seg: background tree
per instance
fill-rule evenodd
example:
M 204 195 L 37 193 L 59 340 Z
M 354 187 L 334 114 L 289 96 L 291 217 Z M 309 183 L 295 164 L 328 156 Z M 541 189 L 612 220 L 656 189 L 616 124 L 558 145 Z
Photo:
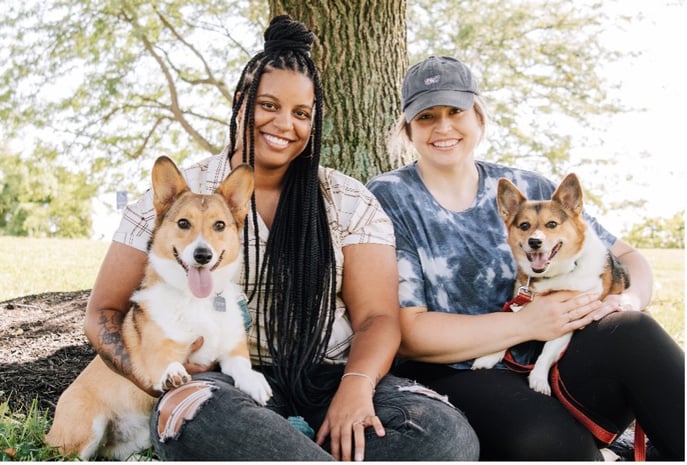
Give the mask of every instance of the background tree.
M 261 46 L 257 32 L 264 29 L 266 9 L 264 2 L 249 0 L 203 0 L 190 3 L 181 1 L 103 0 L 86 1 L 60 0 L 22 2 L 11 2 L 0 20 L 0 40 L 4 44 L 0 54 L 0 114 L 5 138 L 19 138 L 30 147 L 26 134 L 55 146 L 61 163 L 80 167 L 93 182 L 105 186 L 131 187 L 131 181 L 149 178 L 146 169 L 158 155 L 168 154 L 180 162 L 192 154 L 219 152 L 228 137 L 231 86 L 248 57 Z
M 117 186 L 129 179 L 148 178 L 144 168 L 158 155 L 168 153 L 180 162 L 190 155 L 197 157 L 219 151 L 226 140 L 232 86 L 245 59 L 262 46 L 260 35 L 266 26 L 269 7 L 272 13 L 286 12 L 310 25 L 321 39 L 314 53 L 323 73 L 328 99 L 329 136 L 328 163 L 364 179 L 394 166 L 396 162 L 385 158 L 386 131 L 397 115 L 400 81 L 407 62 L 405 46 L 406 27 L 412 44 L 411 63 L 429 54 L 456 54 L 474 67 L 497 120 L 487 158 L 504 161 L 517 157 L 546 172 L 565 166 L 570 140 L 556 130 L 561 117 L 584 124 L 584 115 L 617 110 L 605 103 L 604 84 L 595 65 L 614 56 L 598 43 L 602 17 L 597 4 L 580 8 L 564 0 L 487 2 L 475 0 L 410 1 L 398 0 L 331 2 L 312 1 L 198 0 L 190 3 L 179 1 L 105 0 L 83 1 L 63 0 L 13 2 L 0 22 L 0 39 L 5 44 L 0 61 L 0 112 L 8 138 L 17 137 L 28 127 L 36 130 L 37 137 L 55 143 L 62 159 L 85 161 L 93 180 Z
M 313 57 L 320 70 L 325 98 L 325 124 L 327 131 L 324 137 L 323 164 L 334 166 L 359 179 L 363 180 L 397 166 L 396 160 L 390 160 L 386 148 L 386 137 L 398 114 L 402 76 L 407 66 L 405 0 L 345 1 L 297 0 L 269 0 L 270 17 L 286 13 L 308 25 L 317 35 L 318 41 L 313 51 Z
M 40 147 L 36 148 L 42 156 L 28 162 L 18 155 L 4 154 L 0 159 L 0 235 L 42 237 L 60 237 L 73 238 L 88 237 L 91 232 L 91 199 L 97 190 L 86 182 L 85 175 L 81 173 L 75 174 L 63 167 L 53 167 L 55 153 Z
M 631 227 L 629 231 L 624 234 L 624 239 L 637 248 L 669 248 L 684 249 L 685 241 L 685 224 L 684 222 L 685 214 L 684 210 L 677 213 L 671 218 L 649 218 L 642 222 Z
M 620 109 L 605 97 L 609 84 L 598 73 L 600 63 L 615 59 L 616 54 L 600 45 L 599 36 L 604 27 L 600 4 L 549 0 L 510 1 L 454 0 L 303 1 L 292 0 L 151 0 L 27 0 L 8 4 L 0 21 L 0 136 L 30 160 L 39 141 L 56 152 L 55 165 L 83 175 L 102 192 L 148 186 L 148 169 L 156 157 L 166 153 L 180 163 L 218 152 L 226 142 L 232 87 L 248 57 L 263 46 L 261 36 L 271 14 L 286 12 L 310 25 L 320 37 L 313 54 L 322 71 L 327 101 L 325 163 L 364 180 L 399 163 L 386 157 L 386 135 L 398 112 L 400 82 L 406 66 L 430 54 L 449 54 L 467 61 L 476 72 L 495 119 L 482 157 L 558 175 L 586 161 L 569 159 L 573 141 L 567 127 L 587 124 L 589 115 L 612 113 Z M 585 185 L 589 191 L 602 192 L 604 187 Z M 410 49 L 406 53 L 406 30 Z
M 565 0 L 540 1 L 416 0 L 408 12 L 411 63 L 429 54 L 454 56 L 468 63 L 477 75 L 481 91 L 486 96 L 493 122 L 483 157 L 489 160 L 531 169 L 561 177 L 575 167 L 590 161 L 571 159 L 572 133 L 579 133 L 580 128 L 591 135 L 589 122 L 592 115 L 617 113 L 622 110 L 618 104 L 607 100 L 607 89 L 614 85 L 599 74 L 602 63 L 619 59 L 619 53 L 605 48 L 599 38 L 608 25 L 608 18 L 599 2 L 573 2 Z M 577 141 L 578 147 L 586 141 Z M 627 21 L 627 17 L 618 20 Z

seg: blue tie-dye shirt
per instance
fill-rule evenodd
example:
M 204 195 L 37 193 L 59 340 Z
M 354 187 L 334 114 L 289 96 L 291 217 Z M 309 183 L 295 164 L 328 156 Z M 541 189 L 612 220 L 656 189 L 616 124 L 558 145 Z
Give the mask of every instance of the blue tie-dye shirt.
M 470 208 L 459 212 L 448 210 L 439 204 L 425 186 L 416 162 L 373 178 L 367 186 L 375 195 L 394 224 L 400 280 L 399 295 L 401 307 L 424 307 L 431 311 L 474 315 L 500 311 L 504 303 L 513 297 L 516 265 L 506 241 L 506 229 L 497 211 L 496 192 L 499 178 L 506 177 L 514 183 L 531 200 L 550 199 L 557 185 L 537 173 L 482 161 L 476 161 L 479 183 L 475 201 Z M 522 346 L 514 354 L 520 363 L 530 363 L 538 346 L 531 344 Z M 604 243 L 610 247 L 617 239 L 597 223 L 595 219 L 586 216 L 588 223 L 592 225 Z M 471 361 L 451 365 L 457 368 L 470 368 Z

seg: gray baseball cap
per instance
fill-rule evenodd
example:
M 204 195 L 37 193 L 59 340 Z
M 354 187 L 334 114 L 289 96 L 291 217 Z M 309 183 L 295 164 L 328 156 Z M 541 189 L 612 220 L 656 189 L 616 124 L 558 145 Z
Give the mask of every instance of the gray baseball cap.
M 430 56 L 424 60 L 410 67 L 405 76 L 402 87 L 402 109 L 405 114 L 408 123 L 422 111 L 433 106 L 449 106 L 466 110 L 472 108 L 475 95 L 479 95 L 479 90 L 471 71 L 465 64 L 455 58 Z

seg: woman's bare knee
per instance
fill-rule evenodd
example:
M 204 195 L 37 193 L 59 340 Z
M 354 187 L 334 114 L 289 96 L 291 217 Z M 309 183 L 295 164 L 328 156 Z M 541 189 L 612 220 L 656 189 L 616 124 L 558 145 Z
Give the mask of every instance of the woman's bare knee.
M 210 398 L 214 390 L 214 386 L 211 382 L 200 380 L 193 380 L 186 384 L 166 393 L 158 404 L 157 409 L 159 413 L 157 433 L 160 441 L 162 442 L 177 435 L 183 422 L 190 420 L 194 417 L 199 410 L 202 404 Z

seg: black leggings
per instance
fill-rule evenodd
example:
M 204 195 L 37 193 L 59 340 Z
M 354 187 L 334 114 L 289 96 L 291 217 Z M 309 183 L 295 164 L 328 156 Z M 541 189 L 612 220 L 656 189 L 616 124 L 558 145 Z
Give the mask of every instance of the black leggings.
M 653 318 L 643 312 L 615 312 L 574 334 L 566 353 L 559 362 L 560 377 L 568 392 L 596 421 L 617 434 L 621 434 L 635 417 L 660 454 L 667 460 L 684 460 L 684 443 L 685 431 L 684 352 Z M 598 449 L 603 446 L 556 398 L 543 395 L 530 389 L 525 375 L 499 369 L 483 370 L 456 370 L 447 366 L 416 362 L 406 362 L 393 369 L 397 375 L 413 378 L 447 396 L 453 404 L 465 413 L 480 439 L 481 460 L 603 460 Z

